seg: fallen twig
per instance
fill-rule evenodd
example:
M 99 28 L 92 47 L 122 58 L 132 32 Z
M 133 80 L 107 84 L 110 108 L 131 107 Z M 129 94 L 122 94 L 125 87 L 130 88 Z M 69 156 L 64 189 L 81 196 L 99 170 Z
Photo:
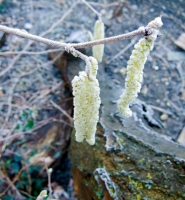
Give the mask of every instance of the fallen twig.
M 53 106 L 59 110 L 69 119 L 71 123 L 73 122 L 73 118 L 64 110 L 51 100 L 50 102 Z
M 153 109 L 159 111 L 163 113 L 169 114 L 170 115 L 174 115 L 172 112 L 165 109 L 161 108 L 157 106 L 152 105 L 148 105 Z
M 66 13 L 62 16 L 60 20 L 59 20 L 55 23 L 47 30 L 39 35 L 41 37 L 43 37 L 49 33 L 56 27 L 61 23 L 62 23 L 67 16 L 71 13 L 74 8 L 78 3 L 78 1 L 72 4 L 72 5 Z M 22 55 L 21 51 L 20 54 L 17 55 L 12 61 L 7 68 L 6 68 L 2 71 L 0 72 L 0 76 L 2 76 L 6 73 L 13 67 L 16 62 L 20 57 Z M 33 43 L 35 41 L 29 41 L 27 45 L 23 48 L 23 52 L 27 50 Z

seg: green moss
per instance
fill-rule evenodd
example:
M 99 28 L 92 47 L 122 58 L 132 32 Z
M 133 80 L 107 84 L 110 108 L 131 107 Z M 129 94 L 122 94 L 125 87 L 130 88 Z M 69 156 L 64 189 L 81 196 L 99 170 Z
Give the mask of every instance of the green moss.
M 104 195 L 104 193 L 103 188 L 100 187 L 98 191 L 95 192 L 96 196 L 97 196 L 98 200 L 102 200 Z
M 115 192 L 114 188 L 109 188 L 110 195 L 113 196 L 114 196 Z

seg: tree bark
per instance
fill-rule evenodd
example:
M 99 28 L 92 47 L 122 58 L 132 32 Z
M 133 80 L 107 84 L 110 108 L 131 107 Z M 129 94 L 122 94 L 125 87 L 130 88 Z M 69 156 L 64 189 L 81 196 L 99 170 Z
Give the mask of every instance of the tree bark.
M 74 130 L 71 137 L 70 152 L 70 158 L 73 166 L 72 170 L 75 184 L 75 189 L 80 200 L 94 199 L 95 200 L 101 199 L 108 200 L 142 200 L 181 200 L 185 199 L 185 147 L 180 145 L 161 133 L 165 133 L 160 124 L 154 118 L 152 109 L 143 102 L 136 100 L 131 107 L 134 112 L 132 118 L 124 119 L 117 111 L 116 102 L 122 92 L 122 87 L 114 83 L 104 72 L 102 66 L 100 66 L 99 78 L 101 91 L 101 97 L 102 105 L 100 113 L 100 121 L 97 127 L 96 140 L 96 144 L 92 147 L 85 142 L 81 143 L 75 142 Z

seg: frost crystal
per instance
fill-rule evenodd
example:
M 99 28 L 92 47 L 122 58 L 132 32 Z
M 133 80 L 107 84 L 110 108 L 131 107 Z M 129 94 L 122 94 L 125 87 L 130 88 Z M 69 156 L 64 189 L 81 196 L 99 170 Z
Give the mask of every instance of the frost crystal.
M 158 31 L 159 30 L 155 29 L 163 25 L 162 24 L 161 17 L 157 17 L 159 18 L 156 18 L 148 24 L 148 28 L 149 27 L 153 28 L 153 33 L 145 38 L 140 39 L 138 43 L 134 46 L 135 48 L 132 52 L 132 56 L 131 54 L 130 59 L 127 64 L 127 74 L 125 86 L 125 90 L 118 101 L 118 108 L 120 113 L 125 117 L 129 117 L 132 115 L 132 111 L 130 110 L 129 105 L 138 95 L 138 91 L 139 92 L 141 88 L 141 84 L 143 77 L 143 71 L 144 65 L 146 61 L 150 51 L 153 49 L 154 42 L 157 37 L 158 33 Z
M 102 21 L 98 20 L 97 20 L 94 27 L 94 40 L 103 39 L 104 37 L 104 25 Z M 93 49 L 93 57 L 95 57 L 96 58 L 98 62 L 102 62 L 102 59 L 104 51 L 104 44 L 100 44 L 100 45 L 93 46 L 92 51 Z
M 96 77 L 98 68 L 98 64 L 97 60 L 93 57 L 89 57 L 89 59 L 91 63 L 91 71 L 90 76 L 92 76 Z
M 76 141 L 81 142 L 85 139 L 90 145 L 94 145 L 95 143 L 95 138 L 96 128 L 99 117 L 100 97 L 99 98 L 100 90 L 98 81 L 96 78 L 96 72 L 98 67 L 96 59 L 90 57 L 90 61 L 92 64 L 92 70 L 90 78 L 85 71 L 79 72 L 79 76 L 75 76 L 73 80 L 72 81 L 74 100 L 74 126 L 76 130 Z
M 161 27 L 163 24 L 161 18 L 161 16 L 160 16 L 156 18 L 147 25 L 148 27 L 155 28 L 155 29 Z

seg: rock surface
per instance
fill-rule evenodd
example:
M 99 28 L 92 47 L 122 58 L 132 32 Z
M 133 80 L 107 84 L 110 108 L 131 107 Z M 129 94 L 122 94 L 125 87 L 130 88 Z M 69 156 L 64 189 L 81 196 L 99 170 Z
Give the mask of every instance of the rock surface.
M 94 199 L 102 199 L 107 200 L 111 199 L 120 200 L 122 199 L 127 200 L 141 199 L 160 200 L 164 199 L 175 200 L 183 200 L 185 197 L 184 189 L 185 173 L 185 147 L 174 142 L 168 137 L 160 135 L 152 127 L 146 126 L 144 119 L 146 116 L 146 107 L 149 113 L 147 114 L 150 122 L 155 121 L 152 115 L 152 109 L 142 102 L 138 100 L 134 102 L 132 108 L 134 111 L 133 117 L 125 119 L 117 113 L 117 108 L 115 102 L 123 90 L 117 85 L 108 80 L 111 79 L 106 76 L 102 70 L 99 77 L 100 82 L 102 106 L 100 113 L 100 123 L 98 124 L 96 136 L 96 145 L 90 146 L 86 143 L 79 143 L 74 140 L 74 131 L 71 138 L 70 152 L 70 156 L 73 168 L 73 174 L 75 187 L 79 200 Z

